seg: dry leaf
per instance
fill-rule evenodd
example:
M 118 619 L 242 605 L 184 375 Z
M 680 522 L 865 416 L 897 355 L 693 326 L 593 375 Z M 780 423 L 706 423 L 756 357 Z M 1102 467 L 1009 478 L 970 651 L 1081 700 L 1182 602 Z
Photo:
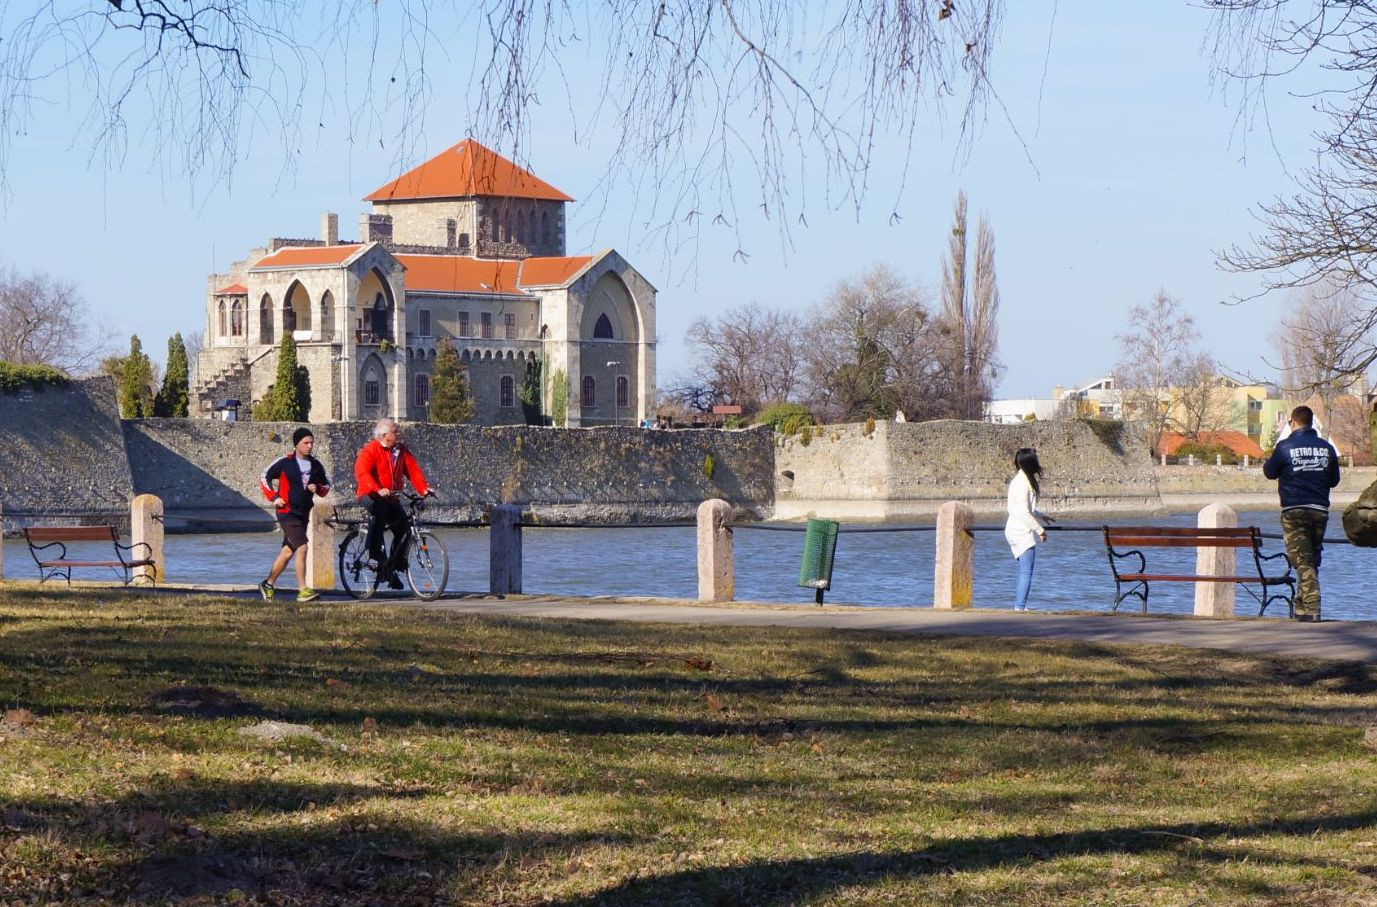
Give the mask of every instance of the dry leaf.
M 725 707 L 723 703 L 719 697 L 712 693 L 707 693 L 705 697 L 707 707 L 710 712 L 717 713 L 724 711 Z
M 711 671 L 713 664 L 711 660 L 695 657 L 685 659 L 684 665 L 692 670 L 705 671 Z
M 8 710 L 4 713 L 3 722 L 18 727 L 22 727 L 32 725 L 36 719 L 32 712 L 23 708 L 17 708 Z
M 363 734 L 376 734 L 378 730 L 377 720 L 370 716 L 369 716 L 363 720 L 362 729 Z

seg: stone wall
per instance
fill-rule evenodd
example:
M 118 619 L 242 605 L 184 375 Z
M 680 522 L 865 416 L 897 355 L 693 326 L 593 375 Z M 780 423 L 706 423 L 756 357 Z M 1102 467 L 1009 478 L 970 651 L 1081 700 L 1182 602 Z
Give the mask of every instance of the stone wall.
M 493 428 L 407 424 L 404 440 L 415 453 L 440 498 L 430 512 L 438 520 L 474 520 L 493 503 L 518 503 L 533 518 L 553 522 L 638 522 L 692 519 L 700 501 L 717 496 L 731 501 L 741 518 L 767 517 L 774 494 L 772 434 L 767 430 L 732 432 L 693 430 L 668 432 L 626 428 L 564 430 L 521 426 Z M 230 423 L 201 420 L 149 419 L 124 423 L 135 490 L 160 496 L 171 514 L 210 529 L 220 520 L 262 520 L 265 504 L 257 484 L 259 474 L 274 458 L 288 453 L 293 423 Z M 339 500 L 350 504 L 354 500 L 353 459 L 371 435 L 371 423 L 330 423 L 316 428 L 316 452 L 326 466 Z M 714 461 L 711 479 L 704 472 L 708 456 Z
M 777 519 L 799 519 L 810 516 L 847 520 L 929 518 L 945 500 L 963 500 L 986 518 L 1004 514 L 1014 451 L 1021 447 L 1036 447 L 1044 469 L 1042 505 L 1049 512 L 1081 516 L 1119 512 L 1151 513 L 1162 509 L 1151 458 L 1125 443 L 1117 423 L 1052 422 L 1003 425 L 950 421 L 919 423 L 877 423 L 870 433 L 861 424 L 815 428 L 806 442 L 802 435 L 779 439 L 776 454 L 777 491 L 774 514 Z
M 1224 502 L 1238 510 L 1273 510 L 1279 507 L 1277 482 L 1266 479 L 1258 463 L 1249 466 L 1175 465 L 1155 467 L 1159 489 L 1164 506 L 1171 511 L 1192 511 L 1214 502 Z M 1377 479 L 1377 468 L 1342 466 L 1340 485 L 1331 492 L 1331 506 L 1338 507 L 1350 503 L 1370 484 Z
M 66 387 L 28 387 L 15 393 L 0 393 L 0 500 L 8 527 L 53 522 L 73 522 L 71 515 L 91 515 L 92 521 L 105 522 L 112 519 L 127 527 L 129 502 L 133 486 L 117 409 L 113 379 L 103 377 L 74 382 Z

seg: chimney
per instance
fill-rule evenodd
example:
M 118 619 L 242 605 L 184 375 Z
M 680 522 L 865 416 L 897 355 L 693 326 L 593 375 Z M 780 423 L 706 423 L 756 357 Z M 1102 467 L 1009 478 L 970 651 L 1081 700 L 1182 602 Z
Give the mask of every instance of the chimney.
M 362 214 L 359 218 L 359 227 L 360 241 L 364 243 L 376 241 L 387 243 L 392 240 L 392 219 L 390 215 L 382 214 Z
M 338 244 L 339 233 L 338 230 L 338 214 L 327 212 L 322 215 L 321 224 L 321 238 L 327 246 L 333 246 Z

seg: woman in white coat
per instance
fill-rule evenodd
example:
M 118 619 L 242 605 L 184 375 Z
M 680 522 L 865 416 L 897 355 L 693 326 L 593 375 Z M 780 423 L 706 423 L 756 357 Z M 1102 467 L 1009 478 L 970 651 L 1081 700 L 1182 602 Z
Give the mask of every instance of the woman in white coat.
M 1056 521 L 1037 510 L 1039 479 L 1042 471 L 1036 451 L 1031 448 L 1020 448 L 1014 456 L 1015 474 L 1009 484 L 1007 499 L 1008 517 L 1004 533 L 1019 566 L 1014 606 L 1016 611 L 1026 611 L 1036 557 L 1037 545 L 1046 541 L 1045 525 Z

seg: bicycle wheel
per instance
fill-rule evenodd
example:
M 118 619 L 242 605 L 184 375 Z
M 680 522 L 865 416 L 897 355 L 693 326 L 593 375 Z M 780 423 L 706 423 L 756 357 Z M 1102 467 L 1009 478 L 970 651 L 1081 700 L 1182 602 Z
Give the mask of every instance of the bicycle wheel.
M 369 567 L 369 558 L 366 546 L 366 534 L 361 531 L 353 531 L 348 534 L 340 545 L 338 564 L 340 581 L 344 589 L 354 599 L 366 599 L 372 596 L 376 590 L 378 581 L 376 571 Z
M 419 530 L 417 539 L 413 540 L 408 552 L 407 573 L 414 594 L 422 600 L 429 601 L 436 599 L 443 593 L 447 581 L 449 566 L 447 552 L 441 540 L 428 530 Z

